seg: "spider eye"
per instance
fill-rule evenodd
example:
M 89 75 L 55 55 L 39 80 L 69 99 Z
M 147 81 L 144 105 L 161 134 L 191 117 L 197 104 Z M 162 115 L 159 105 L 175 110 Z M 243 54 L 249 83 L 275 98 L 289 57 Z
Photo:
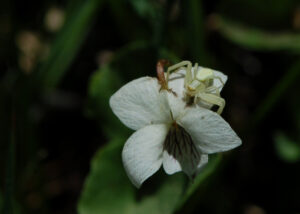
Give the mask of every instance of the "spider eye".
M 201 81 L 206 81 L 204 80 L 212 79 L 213 77 L 213 70 L 206 68 L 200 68 L 198 72 L 197 73 L 196 78 Z

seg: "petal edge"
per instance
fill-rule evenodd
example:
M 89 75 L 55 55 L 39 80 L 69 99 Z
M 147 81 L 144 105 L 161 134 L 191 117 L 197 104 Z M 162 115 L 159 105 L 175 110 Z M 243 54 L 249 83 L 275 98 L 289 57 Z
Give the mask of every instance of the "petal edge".
M 116 93 L 112 95 L 109 101 L 110 106 L 115 115 L 128 127 L 134 130 L 139 129 L 147 125 L 163 123 L 170 118 L 169 107 L 168 102 L 165 95 L 159 92 L 160 87 L 156 78 L 148 77 L 143 77 L 132 81 L 128 83 L 119 89 Z
M 198 106 L 196 107 L 190 107 L 187 111 L 185 115 L 180 119 L 180 123 L 191 136 L 194 142 L 200 149 L 204 153 L 209 154 L 219 152 L 224 152 L 232 149 L 236 147 L 241 145 L 241 140 L 233 130 L 230 126 L 221 116 L 214 112 Z
M 163 124 L 156 124 L 147 126 L 133 133 L 126 142 L 123 149 L 122 154 L 122 158 L 125 169 L 129 178 L 136 187 L 139 188 L 145 180 L 155 173 L 159 169 L 162 164 L 163 143 L 167 134 L 168 130 L 167 126 Z

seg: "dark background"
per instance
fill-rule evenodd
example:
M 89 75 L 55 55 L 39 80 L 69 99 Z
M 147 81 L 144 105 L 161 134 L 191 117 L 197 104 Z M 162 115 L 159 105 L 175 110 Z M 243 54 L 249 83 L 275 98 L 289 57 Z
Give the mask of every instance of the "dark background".
M 133 79 L 146 75 L 155 76 L 157 59 L 166 58 L 175 64 L 185 59 L 224 72 L 229 78 L 221 94 L 226 101 L 226 106 L 222 115 L 231 125 L 243 141 L 243 145 L 232 152 L 224 154 L 226 160 L 201 184 L 205 190 L 198 191 L 176 212 L 181 213 L 240 213 L 251 214 L 274 213 L 300 213 L 300 173 L 299 169 L 300 151 L 300 101 L 299 97 L 300 49 L 300 2 L 296 0 L 228 0 L 207 1 L 151 0 L 107 1 L 103 0 L 19 1 L 0 1 L 0 200 L 0 208 L 3 213 L 75 213 L 84 187 L 84 183 L 90 171 L 90 163 L 97 150 L 105 147 L 114 135 L 133 133 L 124 128 L 112 114 L 108 106 L 108 99 L 121 85 Z M 92 78 L 105 69 L 109 71 L 99 83 Z

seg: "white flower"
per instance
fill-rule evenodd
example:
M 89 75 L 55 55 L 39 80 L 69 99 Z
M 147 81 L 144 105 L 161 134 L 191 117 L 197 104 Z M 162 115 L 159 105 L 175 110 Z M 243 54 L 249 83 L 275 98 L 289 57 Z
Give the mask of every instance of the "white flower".
M 130 82 L 117 91 L 110 99 L 110 105 L 113 111 L 124 124 L 135 131 L 126 142 L 122 154 L 123 164 L 130 179 L 136 187 L 140 187 L 143 182 L 157 171 L 162 165 L 167 174 L 171 174 L 181 171 L 192 177 L 197 174 L 199 170 L 208 160 L 208 154 L 230 150 L 240 145 L 241 141 L 225 120 L 218 114 L 202 107 L 188 106 L 182 100 L 180 96 L 176 96 L 172 93 L 165 90 L 161 90 L 157 78 L 143 77 Z

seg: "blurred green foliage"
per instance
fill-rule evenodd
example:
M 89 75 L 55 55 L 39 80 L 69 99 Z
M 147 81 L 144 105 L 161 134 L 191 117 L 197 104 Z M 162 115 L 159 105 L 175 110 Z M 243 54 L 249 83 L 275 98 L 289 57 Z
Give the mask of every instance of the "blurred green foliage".
M 112 213 L 126 212 L 132 205 L 134 189 L 130 184 L 130 180 L 126 179 L 126 174 L 122 168 L 121 159 L 122 144 L 125 139 L 120 138 L 112 141 L 106 147 L 99 150 L 93 159 L 91 163 L 91 169 L 90 174 L 86 180 L 85 187 L 83 192 L 79 203 L 78 208 L 79 213 L 107 213 L 109 210 Z
M 289 28 L 285 21 L 289 21 L 291 16 L 291 12 L 296 8 L 298 4 L 298 0 L 271 0 L 273 1 L 267 0 L 263 1 L 257 0 L 222 0 L 218 6 L 219 12 L 231 18 L 238 18 L 237 20 L 261 27 L 267 28 L 271 29 L 276 27 Z
M 293 141 L 283 133 L 282 133 L 275 135 L 275 145 L 276 151 L 279 157 L 284 161 L 293 163 L 299 161 L 300 159 L 300 143 L 298 142 Z
M 0 210 L 2 210 L 3 204 L 3 198 L 1 192 L 0 193 Z
M 106 147 L 99 150 L 92 161 L 90 174 L 87 178 L 85 185 L 78 207 L 78 212 L 86 214 L 107 213 L 172 213 L 177 202 L 178 202 L 183 190 L 183 176 L 178 174 L 168 178 L 163 182 L 159 181 L 159 186 L 152 186 L 152 191 L 143 196 L 138 196 L 138 190 L 132 185 L 124 171 L 121 158 L 121 153 L 125 139 L 127 138 L 113 139 Z
M 205 191 L 205 187 L 201 185 L 207 180 L 212 178 L 214 171 L 217 170 L 218 165 L 219 167 L 220 162 L 222 159 L 220 154 L 218 155 L 212 155 L 209 157 L 209 161 L 207 165 L 204 167 L 200 173 L 195 179 L 188 187 L 185 193 L 182 198 L 176 206 L 176 210 L 180 213 L 180 211 L 185 210 L 187 210 L 185 206 L 189 206 L 189 201 L 197 201 L 200 196 L 204 197 Z
M 153 20 L 156 16 L 158 7 L 160 6 L 157 2 L 153 1 L 143 0 L 131 0 L 129 1 L 134 9 L 140 17 L 151 20 L 152 18 Z
M 89 86 L 89 97 L 87 107 L 87 115 L 92 118 L 96 118 L 99 122 L 99 125 L 103 128 L 103 132 L 110 138 L 115 137 L 117 129 L 120 136 L 128 135 L 128 129 L 121 125 L 120 121 L 115 117 L 109 105 L 109 98 L 116 90 L 122 86 L 122 81 L 120 76 L 109 66 L 104 66 L 106 67 L 101 68 L 96 72 L 95 72 L 91 78 Z M 102 125 L 105 124 L 105 126 Z
M 292 65 L 285 73 L 280 79 L 276 85 L 271 89 L 269 91 L 266 97 L 257 109 L 255 115 L 252 119 L 253 124 L 251 125 L 256 125 L 261 122 L 261 120 L 265 117 L 275 104 L 277 104 L 285 93 L 286 93 L 291 89 L 290 86 L 297 81 L 300 75 L 300 63 L 298 60 L 296 63 L 292 64 Z
M 291 32 L 277 32 L 267 31 L 259 29 L 252 27 L 248 27 L 244 25 L 231 21 L 228 19 L 219 16 L 215 16 L 213 20 L 216 27 L 219 32 L 225 37 L 236 44 L 241 46 L 252 50 L 267 51 L 290 51 L 291 53 L 295 53 L 300 54 L 300 37 L 299 33 Z
M 38 79 L 40 86 L 47 90 L 55 88 L 62 78 L 78 52 L 88 33 L 96 16 L 99 9 L 103 2 L 103 0 L 87 0 L 89 1 L 84 1 L 69 15 L 63 28 L 52 45 L 51 48 L 50 53 L 45 62 L 41 66 L 41 68 L 38 74 Z
M 192 59 L 190 60 L 196 61 L 204 65 L 207 63 L 207 59 L 206 55 L 205 44 L 204 21 L 201 1 L 195 0 L 189 0 L 191 1 L 186 1 L 186 10 L 189 11 L 186 16 L 187 16 L 188 31 L 186 33 L 186 37 L 189 38 L 189 45 L 192 57 Z

